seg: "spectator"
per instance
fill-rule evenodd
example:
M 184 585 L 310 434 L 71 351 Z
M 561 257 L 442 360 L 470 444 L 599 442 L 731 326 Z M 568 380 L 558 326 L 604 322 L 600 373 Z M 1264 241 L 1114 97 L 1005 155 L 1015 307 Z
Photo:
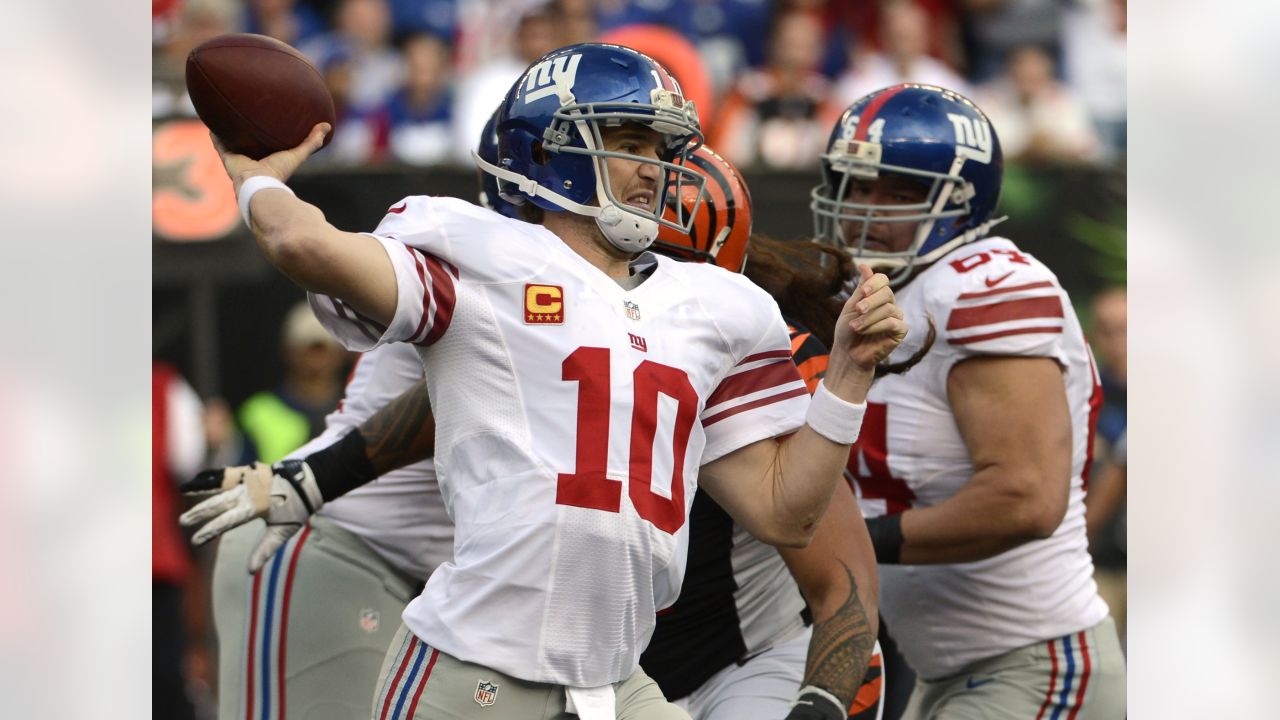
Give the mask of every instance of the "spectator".
M 1070 4 L 1063 17 L 1064 73 L 1067 83 L 1076 90 L 1089 112 L 1102 144 L 1104 158 L 1109 159 L 1123 154 L 1127 145 L 1127 116 L 1126 59 L 1127 53 L 1126 0 L 1078 0 Z
M 974 84 L 987 82 L 999 75 L 1007 57 L 1016 47 L 1032 44 L 1047 48 L 1054 58 L 1061 50 L 1062 7 L 1067 4 L 1059 0 L 960 0 L 963 38 L 969 63 L 969 81 Z
M 325 30 L 324 21 L 312 7 L 296 0 L 248 0 L 245 8 L 244 31 L 266 35 L 297 47 Z
M 336 121 L 330 145 L 317 158 L 317 164 L 344 165 L 377 164 L 386 154 L 388 143 L 388 120 L 385 107 L 364 108 L 355 104 L 352 98 L 354 80 L 352 58 L 345 43 L 329 46 L 316 64 L 322 73 L 334 102 Z
M 1086 497 L 1086 524 L 1090 549 L 1095 565 L 1095 577 L 1099 593 L 1110 607 L 1122 646 L 1126 643 L 1127 595 L 1127 431 L 1122 431 L 1116 442 L 1110 447 L 1108 461 L 1096 475 Z
M 716 147 L 732 162 L 740 166 L 759 164 L 780 168 L 798 168 L 810 166 L 817 160 L 826 138 L 826 130 L 818 113 L 829 88 L 828 81 L 816 70 L 822 49 L 822 25 L 813 13 L 787 10 L 780 15 L 773 29 L 768 64 L 763 68 L 743 74 L 723 102 L 717 120 L 709 129 L 708 143 Z
M 351 81 L 348 91 L 350 106 L 363 112 L 382 105 L 402 82 L 403 68 L 400 56 L 391 45 L 391 18 L 388 0 L 340 0 L 334 15 L 334 30 L 316 37 L 299 48 L 318 65 L 335 52 L 346 54 L 350 65 Z
M 1086 499 L 1090 548 L 1094 558 L 1096 578 L 1100 593 L 1111 608 L 1121 640 L 1125 640 L 1127 592 L 1127 528 L 1125 439 L 1127 432 L 1127 292 L 1122 286 L 1100 291 L 1091 302 L 1092 317 L 1091 344 L 1098 362 L 1104 401 L 1099 414 L 1094 448 L 1095 468 Z
M 153 361 L 152 408 L 153 441 L 152 446 L 152 472 L 153 660 L 153 711 L 155 716 L 183 720 L 194 720 L 195 711 L 187 690 L 187 646 L 185 588 L 192 575 L 191 560 L 186 540 L 178 526 L 177 484 L 191 477 L 203 464 L 205 451 L 201 403 L 194 390 L 172 367 Z
M 594 0 L 552 0 L 548 5 L 557 34 L 557 44 L 564 45 L 583 43 L 595 41 L 599 31 L 599 24 Z
M 468 146 L 460 147 L 450 141 L 451 123 L 453 115 L 453 96 L 450 84 L 449 46 L 443 39 L 431 33 L 418 33 L 408 37 L 402 44 L 406 70 L 405 85 L 391 97 L 386 109 L 389 131 L 389 150 L 393 159 L 412 164 L 425 165 L 449 161 L 469 162 Z
M 484 62 L 470 72 L 458 83 L 454 113 L 454 147 L 472 149 L 493 111 L 501 102 L 512 83 L 533 61 L 558 46 L 556 30 L 549 12 L 540 6 L 527 11 L 518 21 L 511 52 Z
M 195 110 L 187 93 L 185 77 L 185 61 L 191 50 L 208 39 L 234 30 L 234 12 L 228 0 L 187 0 L 153 19 L 158 42 L 153 47 L 153 118 L 195 117 Z
M 1052 56 L 1042 48 L 1032 45 L 1018 47 L 1010 56 L 1005 74 L 1001 79 L 975 89 L 975 100 L 986 109 L 1001 141 L 1005 157 L 1011 161 L 1031 163 L 1064 163 L 1093 162 L 1100 158 L 1100 144 L 1084 105 L 1069 89 L 1055 78 Z
M 285 364 L 285 376 L 280 386 L 274 390 L 257 392 L 241 405 L 237 414 L 240 426 L 257 450 L 257 458 L 266 463 L 274 463 L 324 429 L 324 416 L 334 410 L 342 393 L 345 367 L 349 356 L 319 322 L 305 303 L 299 303 L 291 309 L 285 319 L 282 334 L 282 353 Z
M 452 38 L 457 30 L 458 22 L 459 0 L 390 0 L 390 4 L 393 26 L 397 35 L 406 35 L 422 33 L 430 33 L 443 38 Z
M 894 3 L 883 0 L 846 0 L 842 2 L 828 4 L 826 10 L 829 22 L 845 36 L 847 49 L 866 48 L 884 48 L 883 30 L 884 26 L 883 14 L 886 8 Z M 927 15 L 928 38 L 925 51 L 928 55 L 942 60 L 949 68 L 963 68 L 966 63 L 959 37 L 956 0 L 914 0 L 914 4 Z
M 1105 401 L 1099 417 L 1098 432 L 1108 443 L 1115 443 L 1127 426 L 1127 404 L 1126 397 L 1127 375 L 1127 290 L 1123 287 L 1113 287 L 1104 290 L 1095 295 L 1091 302 L 1092 320 L 1091 344 L 1097 357 Z
M 832 124 L 844 108 L 869 92 L 900 83 L 910 82 L 941 86 L 967 95 L 968 90 L 965 81 L 944 62 L 927 54 L 931 38 L 930 17 L 915 0 L 896 0 L 881 6 L 879 32 L 883 49 L 878 51 L 859 46 L 855 48 L 850 68 L 838 81 L 834 94 L 835 102 L 825 108 L 826 125 Z

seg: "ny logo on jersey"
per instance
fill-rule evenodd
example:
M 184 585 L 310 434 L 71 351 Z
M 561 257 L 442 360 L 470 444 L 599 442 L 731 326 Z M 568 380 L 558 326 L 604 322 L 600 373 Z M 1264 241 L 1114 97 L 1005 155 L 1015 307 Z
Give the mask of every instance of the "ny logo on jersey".
M 981 119 L 976 120 L 960 114 L 948 113 L 948 118 L 954 126 L 957 147 L 956 152 L 957 156 L 970 158 L 984 164 L 991 163 L 993 146 L 992 132 L 988 122 Z
M 628 334 L 632 348 L 643 352 L 647 352 L 647 342 L 645 338 L 641 336 L 631 333 Z
M 525 323 L 530 324 L 564 324 L 564 295 L 563 288 L 557 285 L 525 284 Z
M 479 680 L 474 696 L 474 700 L 481 706 L 489 706 L 493 705 L 496 699 L 496 694 L 498 690 L 498 686 L 490 681 Z
M 530 103 L 555 94 L 559 87 L 572 88 L 575 82 L 578 66 L 582 57 L 581 52 L 568 55 L 562 55 L 542 61 L 529 70 L 526 76 L 525 93 L 525 102 Z

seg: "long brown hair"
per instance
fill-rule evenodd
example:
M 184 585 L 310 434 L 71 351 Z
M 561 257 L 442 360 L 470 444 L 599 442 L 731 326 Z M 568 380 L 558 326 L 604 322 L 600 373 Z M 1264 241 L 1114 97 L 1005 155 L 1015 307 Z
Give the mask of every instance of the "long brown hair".
M 828 348 L 832 347 L 835 324 L 844 305 L 840 296 L 846 279 L 855 275 L 856 267 L 852 258 L 840 249 L 810 241 L 780 241 L 761 234 L 751 234 L 744 273 L 749 279 L 772 295 L 787 318 L 803 325 Z M 877 376 L 904 373 L 921 361 L 936 339 L 936 328 L 930 316 L 926 340 L 921 349 L 905 360 L 897 363 L 883 363 L 877 367 Z

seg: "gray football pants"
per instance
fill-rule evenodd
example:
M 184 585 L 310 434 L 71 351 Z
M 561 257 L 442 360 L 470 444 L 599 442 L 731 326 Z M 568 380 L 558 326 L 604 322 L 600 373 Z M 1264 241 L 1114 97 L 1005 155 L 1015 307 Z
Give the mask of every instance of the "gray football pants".
M 213 607 L 219 650 L 219 720 L 281 720 L 287 717 L 311 720 L 350 720 L 366 716 L 386 649 L 400 624 L 400 614 L 416 593 L 415 583 L 394 569 L 356 536 L 318 515 L 280 549 L 255 576 L 247 573 L 248 558 L 265 528 L 258 520 L 224 534 L 219 542 L 213 582 Z
M 524 681 L 476 664 L 461 661 L 431 647 L 402 625 L 386 654 L 371 712 L 371 720 L 465 720 L 475 718 L 486 720 L 577 720 L 578 716 L 567 712 L 564 686 Z M 691 720 L 686 712 L 667 702 L 655 682 L 638 668 L 629 678 L 614 685 L 617 720 Z
M 1094 627 L 1015 650 L 1000 656 L 976 663 L 957 675 L 934 681 L 918 680 L 903 716 L 903 720 L 980 720 L 989 719 L 1028 720 L 1034 718 L 1071 720 L 1120 720 L 1126 716 L 1126 668 L 1114 621 L 1109 616 Z

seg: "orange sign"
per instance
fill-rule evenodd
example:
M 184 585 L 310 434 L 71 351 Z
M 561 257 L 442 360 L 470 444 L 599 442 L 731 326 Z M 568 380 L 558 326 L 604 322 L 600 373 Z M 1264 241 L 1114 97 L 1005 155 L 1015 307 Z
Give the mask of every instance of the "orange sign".
M 525 323 L 530 324 L 562 324 L 564 317 L 564 295 L 562 287 L 557 285 L 525 284 Z
M 153 131 L 153 198 L 152 221 L 155 234 L 172 241 L 199 241 L 220 239 L 236 229 L 240 221 L 239 212 L 231 183 L 211 142 L 208 129 L 199 120 L 179 120 L 157 126 Z

